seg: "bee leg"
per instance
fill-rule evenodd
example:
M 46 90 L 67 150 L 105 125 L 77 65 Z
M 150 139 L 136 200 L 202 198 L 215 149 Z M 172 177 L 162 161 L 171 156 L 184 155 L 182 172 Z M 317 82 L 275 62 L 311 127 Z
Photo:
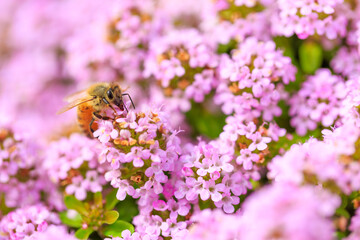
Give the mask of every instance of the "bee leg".
M 91 133 L 94 133 L 94 130 L 92 129 L 92 125 L 95 119 L 96 118 L 92 118 L 91 122 L 90 122 L 89 126 Z
M 93 112 L 93 116 L 97 119 L 107 120 L 111 120 L 113 119 L 107 116 L 103 116 L 98 113 L 100 112 Z
M 100 112 L 93 112 L 93 117 L 89 125 L 90 130 L 93 134 L 94 130 L 92 128 L 92 124 L 94 123 L 95 119 L 109 120 L 113 120 L 109 117 L 105 116 L 102 116 L 98 113 Z
M 115 115 L 116 113 L 116 111 L 110 103 L 104 98 L 101 100 L 110 107 L 114 112 Z
M 123 93 L 122 96 L 128 96 L 131 102 L 134 109 L 135 109 L 135 106 L 130 95 L 127 93 Z M 125 104 L 124 105 L 125 107 Z

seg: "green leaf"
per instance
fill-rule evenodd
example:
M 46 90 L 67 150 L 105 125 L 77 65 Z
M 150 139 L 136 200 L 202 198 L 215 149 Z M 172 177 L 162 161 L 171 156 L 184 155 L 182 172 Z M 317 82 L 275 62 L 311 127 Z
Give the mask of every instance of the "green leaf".
M 205 104 L 210 105 L 213 103 L 205 103 L 201 104 L 192 102 L 192 106 L 190 110 L 185 115 L 188 122 L 192 127 L 194 136 L 202 135 L 207 137 L 211 139 L 216 139 L 222 131 L 225 124 L 226 115 L 222 114 L 220 110 L 217 112 L 216 111 L 212 112 L 208 109 L 206 109 Z
M 79 229 L 75 232 L 75 236 L 79 239 L 82 239 L 87 240 L 89 236 L 94 230 L 90 228 L 84 229 L 81 228 Z
M 299 53 L 300 65 L 303 71 L 308 74 L 314 74 L 316 70 L 320 67 L 321 67 L 323 60 L 323 51 L 320 45 L 314 42 L 312 42 L 306 41 L 301 44 L 299 49 Z
M 349 213 L 346 209 L 342 208 L 338 208 L 335 213 L 338 215 L 343 216 L 347 219 L 351 219 L 349 218 L 351 217 Z
M 103 207 L 102 198 L 102 193 L 100 192 L 96 192 L 94 195 L 94 200 L 95 204 L 98 208 L 102 208 Z
M 213 203 L 210 199 L 204 201 L 200 199 L 198 203 L 199 206 L 201 210 L 207 209 L 213 207 L 214 204 Z
M 112 210 L 116 205 L 116 204 L 120 202 L 116 197 L 116 196 L 118 189 L 115 189 L 109 193 L 106 197 L 105 210 Z
M 113 210 L 109 211 L 107 211 L 104 213 L 103 222 L 107 224 L 112 224 L 118 219 L 119 215 L 119 213 L 117 211 Z
M 59 213 L 60 220 L 66 225 L 70 227 L 79 228 L 82 226 L 82 219 L 80 214 L 76 213 L 77 214 L 73 217 L 71 219 L 68 215 L 68 211 L 64 211 Z
M 342 203 L 341 201 L 341 206 L 338 208 L 344 208 L 344 209 L 347 207 L 349 200 L 348 201 L 348 196 L 344 195 L 346 194 L 342 194 L 340 195 L 341 199 Z
M 336 233 L 337 239 L 342 239 L 346 237 L 347 235 L 347 234 L 343 232 L 337 231 Z
M 129 230 L 132 234 L 134 231 L 134 226 L 131 224 L 127 222 L 122 220 L 119 220 L 112 224 L 105 227 L 104 228 L 103 234 L 106 236 L 118 237 L 122 237 L 121 236 L 122 231 L 127 230 Z
M 134 199 L 130 197 L 127 197 L 117 205 L 116 208 L 119 214 L 119 219 L 129 222 L 131 222 L 134 216 L 138 215 L 139 212 L 138 209 L 137 205 Z
M 252 185 L 252 189 L 256 190 L 257 189 L 261 187 L 261 185 L 259 181 L 256 181 L 252 179 L 250 179 L 250 181 Z
M 69 196 L 65 196 L 64 202 L 67 208 L 69 209 L 73 209 L 80 213 L 82 215 L 87 215 L 88 211 L 86 209 L 84 203 L 78 200 L 73 196 L 71 195 L 67 195 Z
M 5 199 L 5 194 L 0 194 L 0 215 L 5 215 L 14 210 L 15 210 L 14 208 L 10 208 L 6 206 Z
M 218 46 L 217 53 L 220 54 L 226 53 L 228 54 L 232 53 L 230 52 L 237 47 L 237 41 L 233 39 L 232 39 L 226 44 L 219 44 Z
M 283 37 L 277 36 L 278 37 L 274 37 L 273 39 L 276 45 L 277 49 L 278 49 L 282 50 L 284 55 L 290 57 L 294 65 L 297 65 L 297 61 L 295 51 L 298 39 L 294 38 Z
M 350 200 L 353 200 L 360 197 L 360 191 L 355 191 L 351 193 L 349 197 Z

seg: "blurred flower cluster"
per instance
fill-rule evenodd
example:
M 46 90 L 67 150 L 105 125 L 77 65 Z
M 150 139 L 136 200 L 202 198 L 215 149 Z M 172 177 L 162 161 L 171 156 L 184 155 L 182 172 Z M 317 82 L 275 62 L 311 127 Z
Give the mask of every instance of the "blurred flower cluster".
M 213 239 L 234 240 L 284 239 L 355 240 L 360 237 L 360 0 L 108 0 L 1 0 L 0 5 L 0 240 L 60 239 L 123 240 Z M 101 96 L 86 98 L 87 90 L 101 81 L 106 88 L 111 83 L 121 87 L 120 103 L 107 88 Z M 76 99 L 64 114 L 56 114 L 65 104 L 64 99 Z M 83 127 L 92 130 L 85 133 Z

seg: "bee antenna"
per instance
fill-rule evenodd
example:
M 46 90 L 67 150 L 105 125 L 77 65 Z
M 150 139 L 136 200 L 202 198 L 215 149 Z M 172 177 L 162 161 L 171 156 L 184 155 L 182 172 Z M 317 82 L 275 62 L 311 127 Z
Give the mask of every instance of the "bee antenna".
M 122 104 L 123 106 L 127 112 L 128 114 L 128 109 L 125 103 L 123 101 Z
M 127 93 L 123 93 L 122 96 L 128 96 L 131 102 L 134 109 L 135 109 L 135 106 L 130 95 Z M 125 106 L 125 104 L 123 105 Z M 125 108 L 126 108 L 127 107 L 125 107 Z

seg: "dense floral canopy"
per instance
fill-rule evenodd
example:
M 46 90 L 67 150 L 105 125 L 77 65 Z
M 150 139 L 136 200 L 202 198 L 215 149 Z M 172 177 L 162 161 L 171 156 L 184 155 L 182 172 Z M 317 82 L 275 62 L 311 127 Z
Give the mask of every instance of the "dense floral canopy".
M 360 0 L 83 0 L 0 0 L 0 240 L 47 239 L 135 240 L 182 239 L 260 240 L 273 239 L 305 240 L 360 239 Z M 100 99 L 104 108 L 96 113 L 93 98 L 86 102 L 92 110 L 86 122 L 81 110 L 72 109 L 60 115 L 55 114 L 65 105 L 64 98 L 78 91 L 85 90 L 99 82 L 117 84 L 125 94 L 119 104 L 108 103 L 109 94 Z M 94 132 L 84 133 L 76 120 L 88 126 Z

